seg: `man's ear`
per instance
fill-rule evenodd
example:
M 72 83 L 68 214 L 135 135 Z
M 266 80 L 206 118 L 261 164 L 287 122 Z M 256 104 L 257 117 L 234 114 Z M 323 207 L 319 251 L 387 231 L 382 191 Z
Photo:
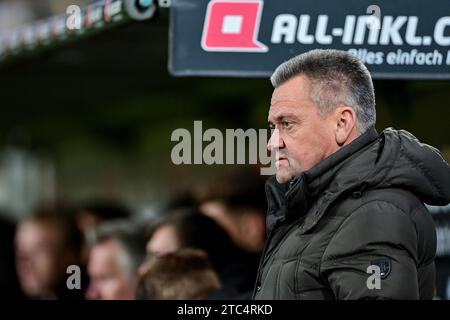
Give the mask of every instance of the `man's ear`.
M 353 108 L 343 105 L 336 108 L 335 115 L 336 124 L 335 131 L 335 135 L 336 143 L 341 147 L 348 143 L 354 139 L 356 135 L 356 114 Z

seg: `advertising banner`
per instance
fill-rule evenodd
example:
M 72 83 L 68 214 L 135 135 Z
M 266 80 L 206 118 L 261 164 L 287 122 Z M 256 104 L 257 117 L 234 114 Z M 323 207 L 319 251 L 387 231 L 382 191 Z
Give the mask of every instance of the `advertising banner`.
M 173 0 L 171 9 L 170 44 L 170 55 L 169 68 L 172 74 L 180 76 L 226 76 L 265 77 L 270 75 L 277 65 L 295 55 L 317 48 L 331 48 L 349 51 L 360 58 L 370 70 L 375 78 L 412 79 L 450 79 L 450 0 L 398 0 L 394 1 L 352 0 L 331 1 L 327 0 L 209 0 Z

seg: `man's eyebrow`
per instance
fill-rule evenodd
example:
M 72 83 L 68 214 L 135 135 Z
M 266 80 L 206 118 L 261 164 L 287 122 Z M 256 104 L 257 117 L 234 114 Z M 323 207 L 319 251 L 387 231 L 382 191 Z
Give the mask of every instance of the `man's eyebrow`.
M 298 116 L 293 113 L 284 113 L 277 115 L 272 119 L 274 120 L 268 119 L 269 124 L 270 123 L 273 123 L 275 120 L 275 122 L 279 122 L 285 119 L 286 118 L 298 118 Z

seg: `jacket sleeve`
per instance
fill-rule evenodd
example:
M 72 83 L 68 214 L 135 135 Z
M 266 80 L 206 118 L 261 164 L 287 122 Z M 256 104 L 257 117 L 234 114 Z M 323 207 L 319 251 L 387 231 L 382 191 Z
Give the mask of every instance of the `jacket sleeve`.
M 419 288 L 417 272 L 417 236 L 414 224 L 408 215 L 393 204 L 384 201 L 375 200 L 365 204 L 358 208 L 346 218 L 331 239 L 322 259 L 320 270 L 323 277 L 328 283 L 337 299 L 419 299 Z

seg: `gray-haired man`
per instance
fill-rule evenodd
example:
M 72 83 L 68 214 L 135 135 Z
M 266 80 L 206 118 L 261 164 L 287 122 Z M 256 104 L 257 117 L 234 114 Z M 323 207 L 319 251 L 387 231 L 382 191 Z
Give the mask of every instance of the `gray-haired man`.
M 86 295 L 86 299 L 105 300 L 134 300 L 136 297 L 136 292 L 138 281 L 138 268 L 145 258 L 145 242 L 138 232 L 133 224 L 122 221 L 103 223 L 96 231 L 96 236 L 91 248 L 89 257 L 88 270 L 90 278 L 90 283 Z
M 386 129 L 379 135 L 374 128 L 376 118 L 374 90 L 370 73 L 361 62 L 347 52 L 334 50 L 314 50 L 291 59 L 278 67 L 271 78 L 274 87 L 269 114 L 269 123 L 275 130 L 267 147 L 276 154 L 276 179 L 268 179 L 266 190 L 269 206 L 267 220 L 269 235 L 260 265 L 254 295 L 255 299 L 356 299 L 365 298 L 410 299 L 429 299 L 433 297 L 435 271 L 436 231 L 431 217 L 423 204 L 444 205 L 450 202 L 450 167 L 437 150 L 420 142 L 408 132 Z

